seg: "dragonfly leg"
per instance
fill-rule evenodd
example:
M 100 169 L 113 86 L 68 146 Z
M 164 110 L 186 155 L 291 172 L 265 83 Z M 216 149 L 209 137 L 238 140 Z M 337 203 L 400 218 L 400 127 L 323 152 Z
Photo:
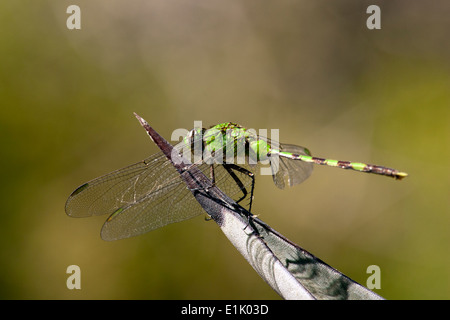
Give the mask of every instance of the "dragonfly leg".
M 252 233 L 259 238 L 262 239 L 264 238 L 260 233 L 256 227 L 254 223 L 254 219 L 256 216 L 250 213 L 247 218 L 248 218 L 248 221 L 246 225 L 243 230 L 247 229 L 249 226 L 253 229 Z
M 242 182 L 236 175 L 232 170 L 248 175 L 252 180 L 252 184 L 250 193 L 250 197 L 249 212 L 251 212 L 252 203 L 254 191 L 255 183 L 255 178 L 254 174 L 250 171 L 234 164 L 223 164 L 223 166 L 234 180 L 243 193 L 243 195 L 240 199 L 236 201 L 238 203 L 247 197 L 248 193 L 247 189 L 245 187 Z

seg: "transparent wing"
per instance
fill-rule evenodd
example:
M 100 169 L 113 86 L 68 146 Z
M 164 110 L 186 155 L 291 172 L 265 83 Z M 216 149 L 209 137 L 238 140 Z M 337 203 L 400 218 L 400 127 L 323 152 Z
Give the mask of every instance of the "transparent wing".
M 85 217 L 96 215 L 111 214 L 120 208 L 133 204 L 149 194 L 158 190 L 168 183 L 180 182 L 179 174 L 161 151 L 140 162 L 112 172 L 88 182 L 79 187 L 69 196 L 65 207 L 67 215 L 74 217 Z M 179 143 L 173 148 L 178 151 L 184 151 L 185 143 Z
M 293 186 L 301 183 L 305 180 L 311 175 L 313 168 L 313 164 L 309 163 L 299 160 L 291 159 L 281 156 L 276 159 L 271 158 L 271 166 L 273 174 L 273 179 L 276 186 L 281 189 L 284 189 L 285 185 L 285 180 L 287 180 L 289 186 Z M 285 144 L 280 144 L 280 151 L 287 152 L 292 154 L 305 155 L 310 155 L 308 150 L 305 148 L 300 146 Z
M 281 189 L 284 189 L 286 179 L 290 187 L 301 183 L 311 175 L 313 168 L 313 164 L 296 159 L 282 156 L 272 156 L 269 158 L 273 179 L 276 186 Z M 310 155 L 309 150 L 301 146 L 286 144 L 281 144 L 271 139 L 248 132 L 248 141 L 261 140 L 265 140 L 272 151 L 276 150 L 289 153 L 293 155 Z M 249 159 L 258 159 L 255 151 L 250 148 L 249 153 Z M 263 149 L 258 151 L 263 153 L 267 151 Z M 273 154 L 277 154 L 275 151 Z M 261 158 L 260 154 L 258 158 Z
M 127 205 L 132 204 L 144 196 L 161 187 L 162 180 L 173 180 L 177 175 L 176 171 L 170 164 L 162 153 L 157 153 L 142 161 L 124 168 L 117 170 L 88 182 L 77 188 L 68 198 L 65 208 L 68 215 L 74 217 L 86 217 L 94 215 L 110 214 L 114 212 L 118 209 Z
M 115 240 L 139 235 L 164 226 L 168 224 L 177 222 L 189 219 L 199 215 L 204 212 L 193 196 L 191 192 L 176 172 L 178 179 L 173 180 L 150 192 L 136 201 L 120 208 L 108 218 L 102 228 L 101 235 L 104 240 Z
M 202 208 L 195 199 L 191 192 L 182 180 L 178 175 L 178 178 L 166 183 L 162 186 L 145 195 L 135 202 L 120 208 L 108 218 L 102 229 L 101 235 L 104 240 L 115 240 L 139 235 L 151 231 L 169 224 L 189 219 L 204 213 Z M 216 183 L 219 188 L 231 197 L 240 198 L 239 194 L 242 192 L 227 171 L 221 166 L 214 166 Z M 201 164 L 199 168 L 208 178 L 210 173 L 210 166 L 206 164 Z M 240 178 L 244 185 L 249 186 L 252 181 L 248 176 L 241 174 Z
M 182 221 L 199 215 L 204 212 L 173 166 L 162 153 L 158 153 L 140 162 L 110 173 L 86 183 L 75 190 L 70 196 L 66 203 L 66 213 L 73 217 L 86 217 L 94 215 L 111 214 L 102 230 L 102 237 L 106 240 L 114 240 L 138 235 L 172 223 Z M 237 200 L 242 197 L 243 191 L 225 169 L 220 165 L 214 165 L 214 170 L 216 185 L 229 196 Z M 251 178 L 243 173 L 235 172 L 244 187 L 248 187 L 251 183 Z M 211 177 L 211 166 L 204 163 L 197 166 L 207 177 Z M 180 144 L 174 148 L 180 149 Z

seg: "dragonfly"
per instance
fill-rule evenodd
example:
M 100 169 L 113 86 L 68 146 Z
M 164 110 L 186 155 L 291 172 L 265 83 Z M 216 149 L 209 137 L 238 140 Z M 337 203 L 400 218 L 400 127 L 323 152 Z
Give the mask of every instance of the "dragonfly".
M 100 231 L 102 239 L 110 241 L 136 236 L 176 222 L 186 220 L 205 213 L 183 181 L 172 163 L 161 151 L 141 161 L 107 174 L 83 184 L 73 191 L 66 202 L 65 211 L 69 217 L 85 217 L 110 214 Z M 403 172 L 383 166 L 313 157 L 307 148 L 288 144 L 280 144 L 232 122 L 227 122 L 207 128 L 194 128 L 174 147 L 174 151 L 192 159 L 189 165 L 195 165 L 207 176 L 211 179 L 212 183 L 238 203 L 249 198 L 249 212 L 251 212 L 255 182 L 255 173 L 264 164 L 270 168 L 273 181 L 278 188 L 283 189 L 286 185 L 293 186 L 301 183 L 311 175 L 314 164 L 323 165 L 370 173 L 401 179 L 408 175 Z M 143 119 L 135 114 L 138 119 Z

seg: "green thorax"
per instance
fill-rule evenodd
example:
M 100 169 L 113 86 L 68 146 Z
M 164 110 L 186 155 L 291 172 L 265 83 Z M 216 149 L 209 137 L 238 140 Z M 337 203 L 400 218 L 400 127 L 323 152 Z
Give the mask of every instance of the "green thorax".
M 243 157 L 250 158 L 255 161 L 265 160 L 270 152 L 270 144 L 266 141 L 267 139 L 259 137 L 254 130 L 250 130 L 236 123 L 227 122 L 213 126 L 210 128 L 203 131 L 203 147 L 205 151 L 214 155 L 220 151 L 224 159 L 232 157 Z

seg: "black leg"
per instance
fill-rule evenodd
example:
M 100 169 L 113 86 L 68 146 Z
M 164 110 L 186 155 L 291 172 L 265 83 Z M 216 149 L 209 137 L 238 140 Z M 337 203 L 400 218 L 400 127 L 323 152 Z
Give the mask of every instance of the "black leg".
M 234 180 L 243 193 L 243 195 L 240 199 L 236 201 L 238 203 L 244 199 L 245 199 L 248 194 L 248 193 L 245 187 L 242 182 L 236 175 L 232 170 L 234 170 L 247 175 L 252 179 L 252 184 L 250 194 L 250 199 L 249 210 L 247 211 L 251 212 L 252 203 L 255 184 L 255 179 L 254 174 L 250 171 L 244 168 L 234 164 L 223 164 L 223 166 Z

